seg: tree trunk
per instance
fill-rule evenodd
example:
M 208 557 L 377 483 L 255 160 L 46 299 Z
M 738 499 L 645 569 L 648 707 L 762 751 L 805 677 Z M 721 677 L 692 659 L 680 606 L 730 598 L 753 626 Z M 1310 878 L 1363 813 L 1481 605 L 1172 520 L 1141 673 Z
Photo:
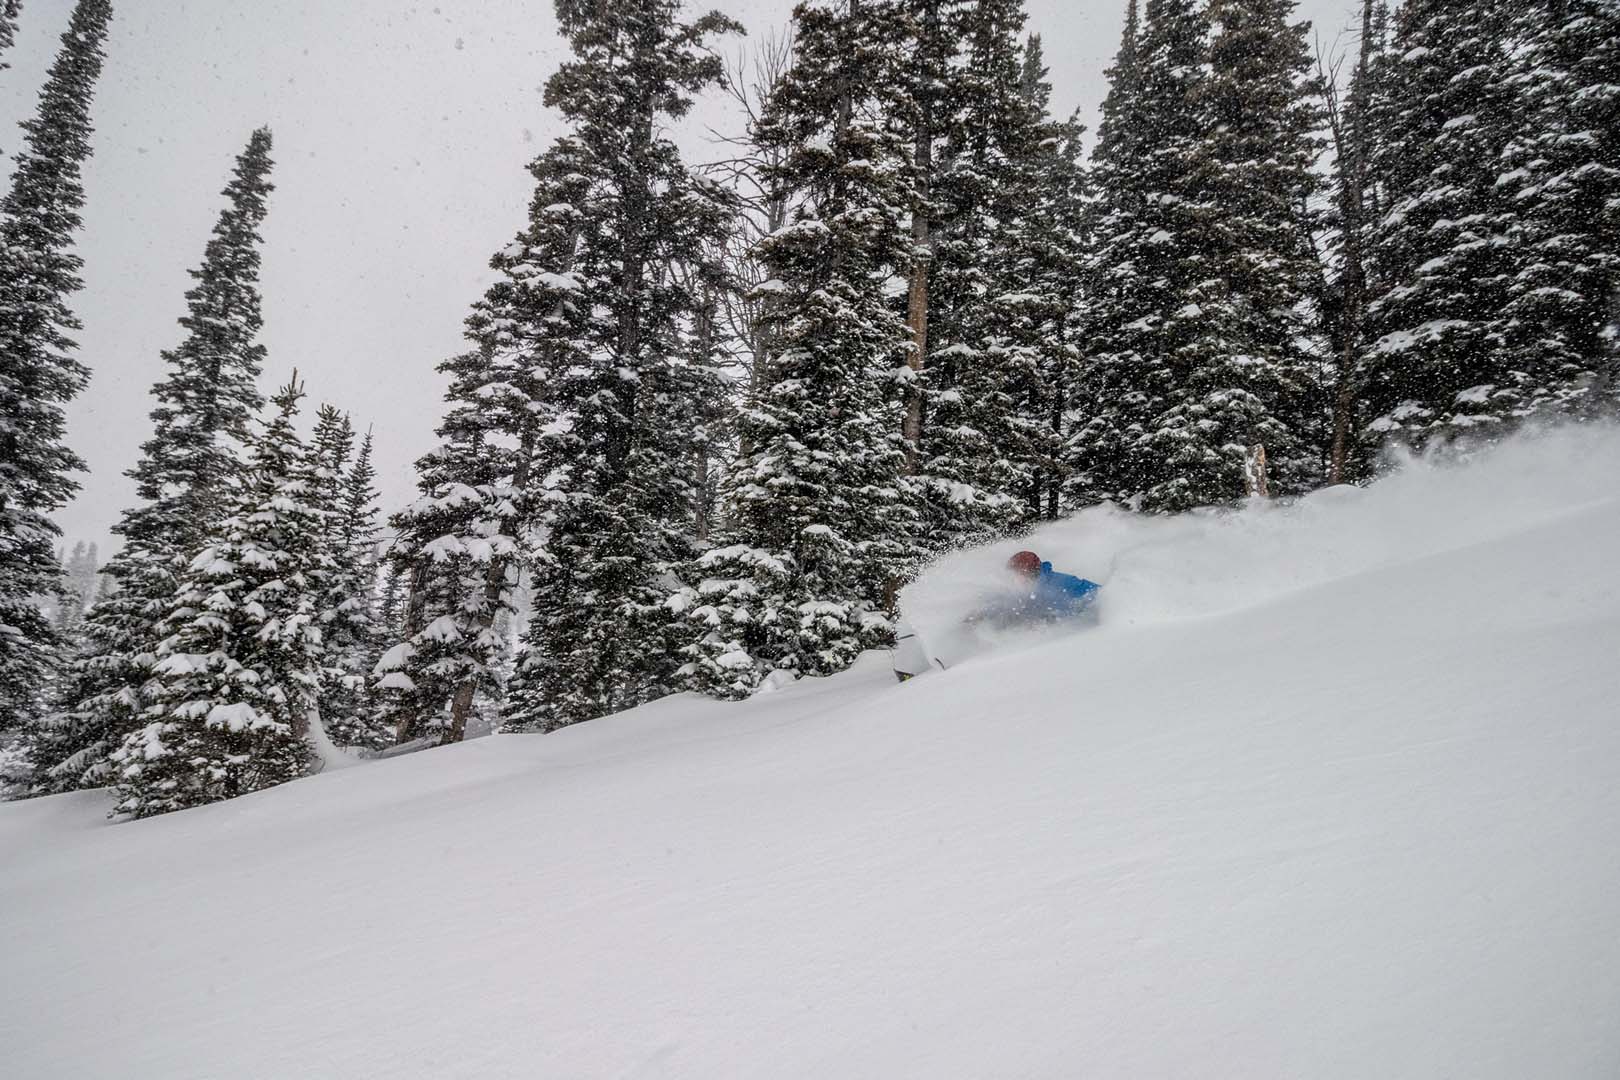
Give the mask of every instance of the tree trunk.
M 913 374 L 907 400 L 902 432 L 906 447 L 906 473 L 915 476 L 920 467 L 919 455 L 924 421 L 922 381 L 926 363 L 928 338 L 930 247 L 929 197 L 932 163 L 931 110 L 925 108 L 921 117 L 915 147 L 915 169 L 919 188 L 911 222 L 912 260 L 908 293 L 907 321 L 911 342 L 906 361 Z
M 476 682 L 469 679 L 458 686 L 452 700 L 451 715 L 451 722 L 441 742 L 448 744 L 463 741 L 468 720 L 476 691 Z
M 1366 287 L 1363 242 L 1366 219 L 1364 199 L 1367 179 L 1368 141 L 1368 67 L 1373 28 L 1373 1 L 1364 0 L 1361 48 L 1353 93 L 1349 101 L 1342 143 L 1338 146 L 1340 179 L 1339 201 L 1342 221 L 1344 266 L 1341 274 L 1340 359 L 1333 406 L 1332 437 L 1328 482 L 1333 485 L 1345 483 L 1355 400 L 1355 376 L 1366 306 Z
M 1245 481 L 1248 496 L 1252 498 L 1270 498 L 1268 468 L 1264 445 L 1257 444 L 1249 449 L 1245 462 Z

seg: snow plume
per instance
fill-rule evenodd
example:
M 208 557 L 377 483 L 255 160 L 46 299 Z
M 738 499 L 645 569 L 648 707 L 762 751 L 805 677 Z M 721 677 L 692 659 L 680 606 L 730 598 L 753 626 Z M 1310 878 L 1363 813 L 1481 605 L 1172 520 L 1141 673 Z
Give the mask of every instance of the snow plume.
M 1007 558 L 1017 550 L 1032 549 L 1059 570 L 1104 583 L 1099 606 L 1102 630 L 1208 616 L 1262 604 L 1288 594 L 1381 567 L 1415 560 L 1488 541 L 1599 501 L 1620 497 L 1620 426 L 1605 424 L 1563 427 L 1527 433 L 1493 447 L 1445 450 L 1422 458 L 1392 458 L 1390 473 L 1367 487 L 1333 487 L 1290 502 L 1253 502 L 1237 510 L 1197 512 L 1169 517 L 1143 516 L 1102 505 L 1050 524 L 1023 538 L 953 553 L 939 559 L 901 593 L 902 614 L 927 638 L 937 638 L 1012 584 L 1004 568 Z M 1481 589 L 1505 589 L 1509 584 L 1481 582 Z

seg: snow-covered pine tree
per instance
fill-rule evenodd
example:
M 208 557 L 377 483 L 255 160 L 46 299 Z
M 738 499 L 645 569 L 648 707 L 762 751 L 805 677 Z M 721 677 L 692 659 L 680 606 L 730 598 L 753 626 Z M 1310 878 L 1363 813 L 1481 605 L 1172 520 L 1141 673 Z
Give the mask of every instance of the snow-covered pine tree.
M 1083 255 L 1089 243 L 1084 220 L 1088 181 L 1081 159 L 1082 127 L 1075 117 L 1060 121 L 1049 117 L 1051 92 L 1039 36 L 1031 36 L 1025 47 L 1021 94 L 1040 121 L 1035 154 L 1024 177 L 1022 203 L 1007 224 L 1008 246 L 1003 257 L 998 305 L 1005 319 L 1003 344 L 1013 404 L 1011 438 L 1006 453 L 1013 464 L 1021 507 L 1019 527 L 1060 515 L 1064 417 L 1077 375 L 1080 322 L 1084 304 Z
M 5 0 L 0 6 L 0 57 L 14 44 L 21 8 L 21 0 Z M 0 58 L 0 70 L 9 69 L 9 62 Z
M 103 784 L 105 757 L 141 720 L 162 618 L 168 613 L 178 578 L 221 520 L 224 503 L 241 468 L 241 450 L 263 401 L 256 384 L 266 352 L 258 337 L 262 322 L 259 288 L 260 228 L 267 210 L 272 139 L 266 128 L 252 133 L 222 193 L 226 200 L 186 296 L 187 314 L 178 321 L 187 333 L 179 347 L 163 352 L 166 374 L 152 387 L 154 429 L 130 475 L 141 503 L 124 511 L 114 529 L 125 541 L 104 569 L 117 588 L 93 606 L 83 624 L 81 647 L 56 697 L 56 708 L 35 733 L 33 752 L 38 790 L 53 791 Z
M 347 414 L 330 403 L 323 403 L 316 409 L 316 419 L 310 438 L 310 452 L 316 468 L 317 486 L 312 495 L 319 509 L 323 512 L 327 539 L 334 539 L 339 527 L 339 508 L 350 459 L 354 452 L 354 435 L 352 423 Z
M 381 579 L 377 605 L 378 640 L 375 655 L 365 671 L 373 674 L 384 650 L 395 643 L 404 640 L 404 619 L 408 588 L 405 575 L 401 572 L 398 562 L 386 557 L 385 548 L 380 547 L 373 552 Z
M 962 37 L 963 0 L 896 0 L 888 30 L 904 34 L 904 40 L 893 43 L 905 59 L 891 74 L 900 80 L 889 95 L 887 121 L 897 127 L 909 152 L 905 188 L 911 247 L 904 271 L 906 279 L 905 316 L 911 344 L 905 358 L 909 369 L 904 388 L 903 436 L 905 440 L 907 476 L 917 478 L 911 485 L 923 500 L 950 483 L 946 478 L 928 478 L 922 441 L 927 407 L 931 318 L 938 303 L 934 293 L 938 239 L 933 233 L 941 211 L 934 192 L 944 170 L 941 146 L 960 118 L 963 102 L 956 80 Z
M 1245 462 L 1250 446 L 1265 444 L 1282 491 L 1301 490 L 1315 473 L 1309 445 L 1315 402 L 1300 344 L 1302 310 L 1313 270 L 1303 209 L 1314 184 L 1311 166 L 1317 150 L 1302 27 L 1289 25 L 1292 5 L 1284 0 L 1221 0 L 1204 11 L 1188 0 L 1153 0 L 1139 37 L 1129 29 L 1116 66 L 1096 173 L 1101 198 L 1087 339 L 1092 352 L 1071 446 L 1075 494 L 1080 503 L 1115 497 L 1155 512 L 1232 502 L 1245 496 Z
M 1026 293 L 1012 266 L 1012 232 L 1031 207 L 1042 117 L 1025 97 L 1020 37 L 1024 21 L 1023 0 L 975 0 L 972 4 L 948 6 L 932 17 L 945 25 L 923 39 L 942 35 L 952 41 L 947 63 L 920 66 L 913 79 L 909 112 L 940 126 L 939 144 L 924 155 L 914 153 L 914 181 L 934 218 L 925 234 L 931 244 L 912 271 L 912 342 L 928 346 L 919 381 L 925 414 L 918 436 L 918 466 L 910 482 L 919 501 L 921 543 L 939 551 L 1007 533 L 1022 514 L 1021 495 L 1028 482 L 1016 462 L 1029 456 L 1019 450 L 1015 387 L 1031 355 L 1011 347 L 1009 332 L 1015 317 L 1007 307 Z M 927 308 L 918 315 L 916 283 L 924 270 L 928 274 Z
M 706 42 L 738 26 L 715 12 L 682 22 L 679 4 L 665 0 L 616 7 L 558 6 L 559 23 L 575 55 L 548 81 L 545 100 L 565 117 L 589 190 L 568 202 L 579 210 L 578 247 L 570 274 L 598 308 L 584 316 L 579 335 L 567 348 L 578 359 L 536 395 L 550 426 L 543 516 L 544 548 L 533 568 L 533 603 L 521 667 L 525 703 L 505 715 L 509 728 L 549 730 L 637 704 L 674 690 L 667 600 L 681 589 L 677 574 L 695 556 L 696 480 L 706 434 L 694 422 L 722 390 L 712 371 L 691 362 L 685 336 L 710 306 L 708 294 L 720 272 L 709 253 L 733 214 L 729 193 L 692 175 L 663 129 L 689 110 L 694 95 L 721 80 L 722 67 Z
M 79 597 L 81 611 L 95 600 L 97 589 L 97 581 L 101 567 L 98 544 L 94 542 L 78 542 L 75 546 L 66 566 L 67 576 L 71 587 Z
M 499 617 L 516 613 L 525 533 L 536 527 L 557 463 L 581 446 L 567 405 L 573 384 L 587 368 L 592 311 L 578 253 L 590 223 L 590 196 L 599 175 L 577 141 L 564 137 L 529 165 L 536 182 L 526 229 L 491 261 L 501 276 L 474 307 L 465 328 L 476 349 L 440 365 L 452 378 L 446 397 L 451 406 L 439 428 L 442 445 L 417 463 L 421 497 L 392 520 L 398 534 L 388 553 L 391 581 L 405 592 L 395 645 L 382 655 L 377 668 L 384 705 L 402 742 L 421 737 L 459 740 L 476 696 L 497 690 L 505 657 Z M 529 719 L 512 714 L 508 722 L 527 727 Z
M 1502 157 L 1514 133 L 1522 128 L 1525 103 L 1514 88 L 1507 5 L 1479 1 L 1409 0 L 1397 11 L 1389 75 L 1381 87 L 1388 97 L 1376 107 L 1381 129 L 1373 169 L 1387 192 L 1379 220 L 1373 225 L 1368 254 L 1370 300 L 1360 385 L 1363 452 L 1372 455 L 1383 440 L 1396 439 L 1418 446 L 1461 432 L 1487 434 L 1503 431 L 1537 404 L 1536 376 L 1516 366 L 1508 348 L 1511 319 L 1504 313 L 1517 259 L 1513 243 L 1518 211 L 1497 179 L 1505 172 Z
M 375 669 L 383 722 L 394 728 L 396 741 L 460 742 L 478 695 L 497 690 L 504 656 L 495 621 L 501 610 L 514 610 L 519 573 L 520 490 L 513 482 L 514 471 L 533 446 L 508 444 L 504 432 L 529 425 L 506 406 L 517 365 L 512 356 L 489 349 L 469 352 L 438 365 L 452 380 L 446 395 L 451 407 L 439 428 L 441 444 L 417 461 L 419 498 L 390 519 L 397 535 L 389 556 L 409 584 L 402 640 L 384 653 Z
M 303 776 L 321 752 L 323 739 L 317 715 L 324 657 L 319 604 L 337 565 L 322 541 L 323 519 L 313 497 L 319 482 L 317 465 L 293 426 L 303 392 L 295 377 L 273 400 L 275 412 L 254 439 L 246 475 L 226 501 L 226 514 L 205 548 L 189 563 L 171 603 L 153 672 L 156 682 L 144 726 L 128 734 L 110 757 L 118 799 L 115 812 L 145 817 L 245 794 Z
M 774 356 L 769 377 L 753 390 L 739 418 L 741 453 L 727 482 L 727 522 L 699 563 L 703 578 L 686 612 L 700 638 L 689 650 L 690 685 L 720 696 L 745 697 L 770 673 L 825 674 L 846 668 L 862 650 L 889 640 L 888 593 L 909 562 L 913 521 L 899 489 L 905 460 L 899 402 L 891 389 L 893 373 L 904 366 L 910 334 L 885 292 L 890 278 L 910 265 L 906 140 L 894 123 L 908 37 L 904 12 L 880 0 L 852 0 L 847 5 L 803 4 L 795 11 L 796 62 L 769 102 L 760 136 L 784 151 L 772 182 L 802 199 L 788 224 L 763 241 L 761 254 L 771 273 Z
M 1065 451 L 1067 498 L 1076 507 L 1111 499 L 1138 505 L 1148 492 L 1175 479 L 1169 462 L 1175 446 L 1150 446 L 1160 419 L 1174 407 L 1186 370 L 1196 365 L 1207 343 L 1200 301 L 1212 299 L 1209 269 L 1203 261 L 1211 236 L 1212 163 L 1207 140 L 1208 19 L 1190 0 L 1148 0 L 1146 24 L 1139 22 L 1136 0 L 1130 0 L 1121 48 L 1112 67 L 1092 173 L 1097 199 L 1092 214 L 1091 292 L 1083 325 L 1086 355 Z
M 1376 90 L 1389 65 L 1385 45 L 1390 12 L 1384 0 L 1363 0 L 1357 58 L 1346 90 L 1341 96 L 1336 83 L 1337 70 L 1322 72 L 1324 97 L 1333 145 L 1332 208 L 1325 223 L 1331 227 L 1332 266 L 1323 268 L 1322 324 L 1333 356 L 1326 481 L 1332 485 L 1361 477 L 1365 467 L 1355 435 L 1358 404 L 1357 394 L 1367 306 L 1366 252 L 1370 225 L 1379 215 L 1378 188 L 1372 166 L 1376 142 L 1380 137 L 1372 106 L 1384 96 Z
M 319 619 L 327 658 L 321 696 L 321 715 L 326 732 L 337 745 L 378 749 L 392 742 L 393 734 L 371 702 L 370 675 L 380 655 L 376 600 L 376 497 L 372 434 L 368 431 L 353 456 L 354 436 L 349 417 L 328 404 L 320 408 L 311 446 L 316 465 L 315 504 L 323 516 L 322 543 L 337 561 L 320 606 Z
M 1177 252 L 1185 268 L 1183 307 L 1163 314 L 1170 326 L 1191 319 L 1170 337 L 1174 405 L 1158 418 L 1144 447 L 1161 478 L 1144 493 L 1143 507 L 1173 511 L 1236 501 L 1245 494 L 1244 465 L 1250 448 L 1263 445 L 1272 493 L 1296 494 L 1317 482 L 1324 410 L 1315 369 L 1321 358 L 1307 354 L 1307 307 L 1316 274 L 1308 207 L 1316 192 L 1320 118 L 1305 23 L 1293 23 L 1294 0 L 1212 0 L 1209 11 L 1214 28 L 1209 47 L 1210 75 L 1198 102 L 1206 129 L 1198 153 L 1208 155 L 1209 169 L 1198 174 L 1206 186 L 1177 193 L 1179 199 L 1200 204 L 1191 238 L 1197 247 Z
M 937 187 L 941 215 L 935 261 L 937 312 L 932 336 L 938 350 L 930 365 L 930 422 L 924 433 L 929 476 L 943 478 L 952 497 L 934 506 L 957 523 L 941 530 L 960 542 L 1007 533 L 1056 512 L 1054 480 L 1062 408 L 1073 372 L 1073 319 L 1077 300 L 1082 180 L 1078 123 L 1048 119 L 1050 97 L 1038 38 L 1019 46 L 1025 20 L 1022 0 L 977 0 L 963 15 L 964 50 L 957 82 L 962 111 L 942 155 L 948 164 Z
M 576 140 L 565 136 L 529 165 L 536 182 L 526 229 L 491 261 L 501 276 L 468 316 L 467 335 L 479 348 L 440 367 L 453 375 L 447 399 L 453 404 L 439 430 L 444 445 L 418 462 L 422 499 L 393 519 L 398 535 L 389 552 L 390 588 L 406 592 L 398 617 L 401 644 L 386 652 L 379 664 L 380 683 L 402 740 L 425 736 L 459 738 L 475 696 L 497 688 L 506 645 L 497 627 L 501 615 L 516 614 L 525 536 L 545 513 L 555 466 L 580 446 L 567 405 L 573 381 L 587 368 L 591 312 L 578 262 L 598 173 Z M 458 694 L 462 709 L 460 727 L 441 711 Z M 532 718 L 521 712 L 506 716 L 513 726 L 528 727 Z
M 59 531 L 50 517 L 78 488 L 71 474 L 85 465 L 65 443 L 65 407 L 85 385 L 90 372 L 75 356 L 72 335 L 80 326 L 67 301 L 81 286 L 81 261 L 72 248 L 84 199 L 80 169 L 90 153 L 90 105 L 103 60 L 102 48 L 111 14 L 109 0 L 79 0 L 31 119 L 22 123 L 26 146 L 15 157 L 9 190 L 0 205 L 0 734 L 37 723 L 45 713 L 46 693 L 62 660 L 61 643 L 39 607 L 38 598 L 56 591 L 62 573 L 54 551 Z
M 357 745 L 379 748 L 391 742 L 394 733 L 382 723 L 369 692 L 371 674 L 387 640 L 379 586 L 379 563 L 377 549 L 379 491 L 375 488 L 374 437 L 369 427 L 344 482 L 338 550 L 345 561 L 338 577 L 345 583 L 342 622 L 345 628 L 338 641 L 342 648 L 342 663 L 355 694 L 354 718 L 345 733 Z
M 1516 210 L 1514 245 L 1516 271 L 1506 287 L 1507 365 L 1533 380 L 1529 409 L 1549 413 L 1589 413 L 1613 408 L 1620 381 L 1602 335 L 1609 307 L 1620 288 L 1620 5 L 1609 0 L 1544 0 L 1519 6 L 1515 17 L 1513 54 L 1519 71 L 1512 82 L 1523 102 L 1521 127 L 1504 152 L 1508 169 L 1496 182 Z
M 71 642 L 77 639 L 77 629 L 85 611 L 94 598 L 97 566 L 97 545 L 78 541 L 63 561 L 63 578 L 60 593 L 54 600 L 53 625 L 64 641 Z

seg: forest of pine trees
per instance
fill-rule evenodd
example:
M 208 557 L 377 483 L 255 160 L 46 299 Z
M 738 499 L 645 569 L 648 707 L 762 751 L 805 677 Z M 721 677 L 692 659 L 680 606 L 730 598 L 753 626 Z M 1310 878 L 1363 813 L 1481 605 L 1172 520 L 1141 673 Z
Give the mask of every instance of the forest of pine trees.
M 1540 423 L 1611 418 L 1620 404 L 1620 7 L 1613 0 L 1361 1 L 1344 15 L 1359 31 L 1345 56 L 1322 55 L 1291 0 L 1125 0 L 1125 26 L 1094 136 L 1056 106 L 1040 39 L 1019 0 L 805 0 L 752 67 L 721 62 L 742 28 L 672 0 L 555 5 L 570 56 L 544 82 L 559 134 L 530 164 L 534 197 L 465 322 L 465 349 L 438 365 L 447 388 L 437 442 L 416 461 L 417 499 L 380 520 L 375 447 L 388 438 L 330 404 L 308 409 L 296 374 L 266 401 L 259 256 L 273 189 L 270 131 L 253 131 L 231 170 L 153 400 L 115 555 L 62 547 L 52 516 L 72 499 L 83 464 L 69 446 L 65 409 L 94 373 L 75 347 L 82 167 L 93 146 L 92 108 L 112 14 L 109 0 L 78 0 L 0 199 L 0 783 L 23 795 L 111 786 L 120 813 L 147 817 L 306 776 L 334 760 L 458 741 L 486 731 L 547 732 L 687 689 L 734 700 L 783 679 L 833 674 L 892 641 L 898 591 L 931 558 L 1106 501 L 1144 515 L 1223 507 L 1376 477 L 1392 444 L 1419 452 Z M 669 132 L 711 94 L 746 106 L 717 163 L 688 159 Z M 0 78 L 23 8 L 0 7 Z

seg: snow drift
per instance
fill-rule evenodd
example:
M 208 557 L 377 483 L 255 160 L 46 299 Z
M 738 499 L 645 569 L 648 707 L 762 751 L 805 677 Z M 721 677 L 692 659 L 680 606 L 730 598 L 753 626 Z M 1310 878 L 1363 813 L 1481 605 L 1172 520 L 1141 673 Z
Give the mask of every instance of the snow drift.
M 1607 430 L 1549 434 L 1451 465 L 1415 463 L 1380 485 L 1235 513 L 1149 522 L 1100 511 L 1054 526 L 1027 543 L 1063 568 L 1107 581 L 1102 625 L 1079 633 L 1038 635 L 898 687 L 879 656 L 842 675 L 728 706 L 684 696 L 549 736 L 502 736 L 317 777 L 229 803 L 136 823 L 105 825 L 106 798 L 92 792 L 0 807 L 0 1038 L 8 1077 L 898 1077 L 1611 1077 L 1620 1074 L 1620 854 L 1620 435 Z M 906 606 L 922 624 L 957 618 L 1012 547 L 953 555 L 907 591 Z

